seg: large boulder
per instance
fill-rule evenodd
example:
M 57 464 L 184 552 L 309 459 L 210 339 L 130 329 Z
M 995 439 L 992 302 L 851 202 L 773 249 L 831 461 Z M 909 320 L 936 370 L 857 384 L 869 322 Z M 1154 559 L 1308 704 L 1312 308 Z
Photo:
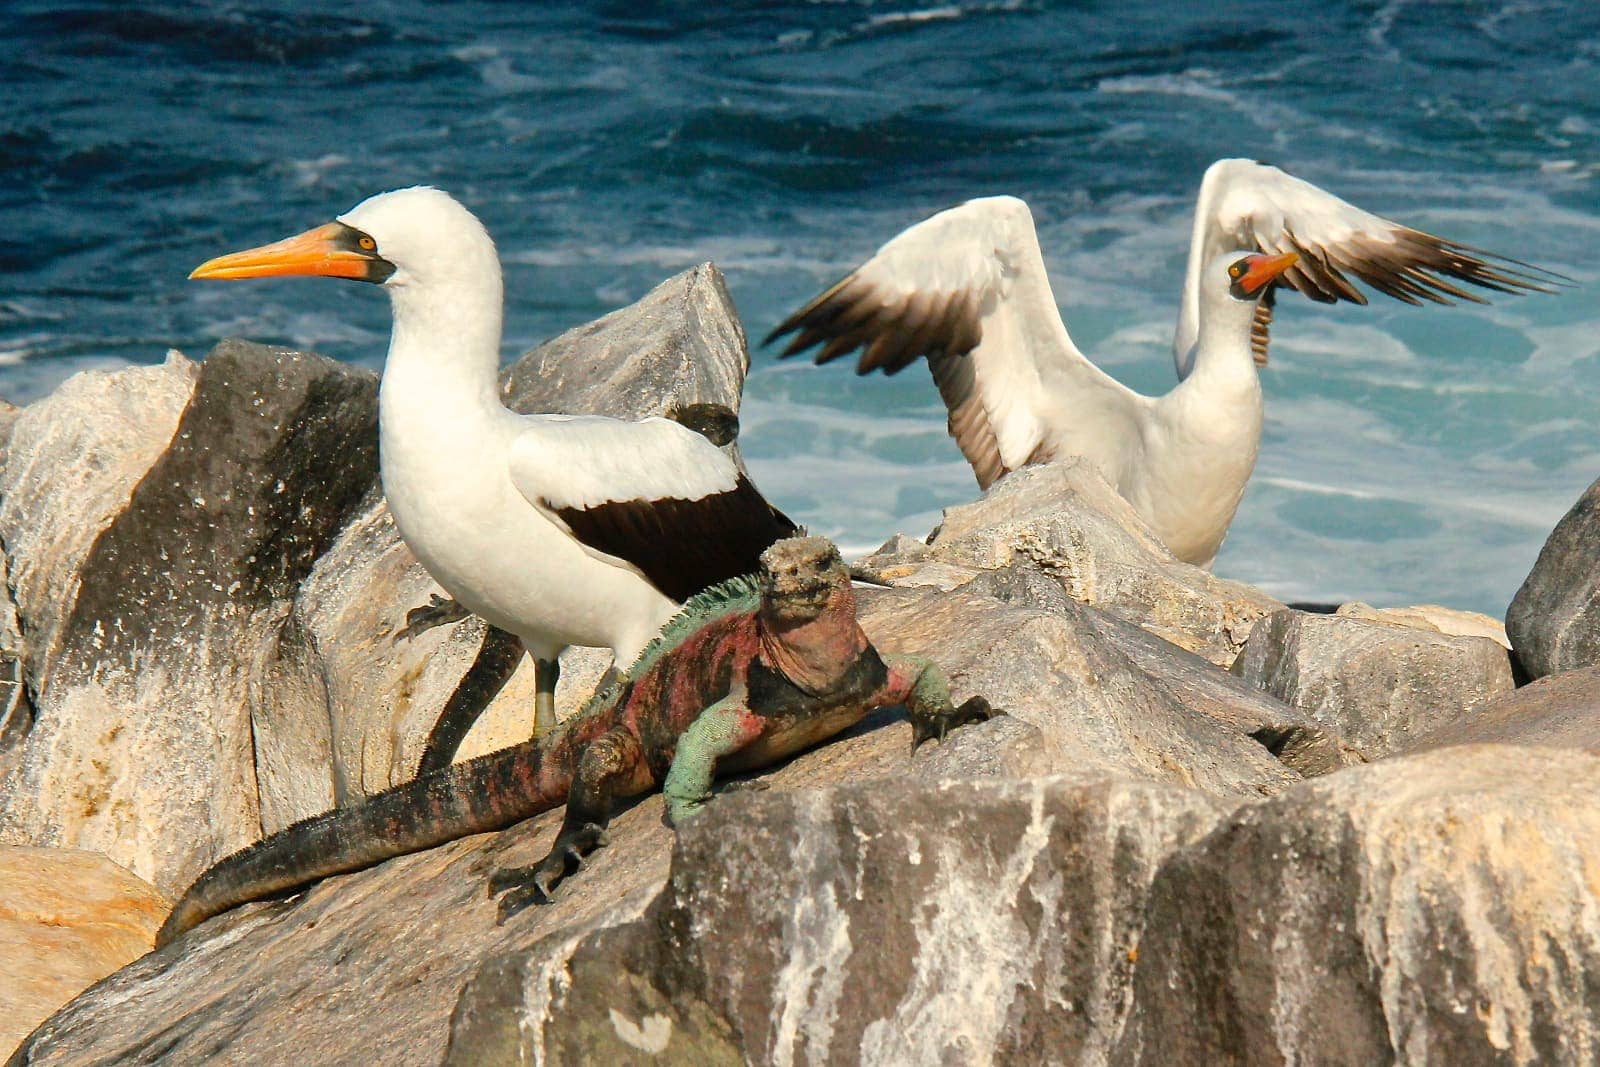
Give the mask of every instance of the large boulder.
M 150 950 L 156 933 L 171 903 L 150 885 L 95 853 L 69 849 L 0 846 L 0 960 L 4 961 L 5 978 L 0 983 L 0 1054 L 7 1054 L 39 1023 L 90 985 Z
M 1274 799 L 1239 809 L 1207 836 L 1176 851 L 1153 879 L 1134 983 L 1134 1007 L 1112 1062 L 1163 1064 L 1245 1063 L 1582 1065 L 1600 1061 L 1600 913 L 1594 893 L 1600 878 L 1600 756 L 1495 745 L 1443 750 L 1350 769 L 1306 783 Z
M 1302 710 L 1371 760 L 1404 749 L 1418 736 L 1466 715 L 1514 687 L 1508 650 L 1490 638 L 1453 636 L 1430 629 L 1284 609 L 1259 622 L 1231 670 L 1243 680 Z
M 1600 559 L 1594 547 L 1600 543 L 1600 479 L 1591 485 L 1556 526 L 1542 548 L 1535 565 L 1509 606 L 1505 626 L 1520 665 L 1530 679 L 1560 671 L 1600 664 Z
M 1086 461 L 1075 459 L 1012 471 L 974 503 L 948 508 L 926 545 L 901 537 L 859 564 L 862 573 L 896 584 L 935 584 L 950 589 L 986 570 L 1017 566 L 1032 567 L 1052 577 L 1075 601 L 1099 607 L 1139 625 L 1170 642 L 1224 666 L 1232 662 L 1256 621 L 1283 605 L 1252 587 L 1223 579 L 1174 558 L 1126 503 Z
M 0 517 L 24 633 L 35 718 L 0 795 L 0 841 L 93 848 L 168 891 L 178 890 L 216 857 L 260 836 L 256 742 L 273 731 L 278 695 L 265 683 L 297 587 L 368 490 L 376 466 L 374 375 L 316 355 L 225 341 L 199 366 L 174 358 L 163 366 L 96 376 L 69 385 L 23 414 L 12 432 Z
M 446 1052 L 452 1015 L 464 984 L 489 960 L 539 945 L 568 943 L 599 927 L 642 913 L 666 881 L 674 836 L 662 823 L 661 797 L 656 793 L 621 811 L 611 826 L 611 844 L 593 855 L 551 906 L 529 908 L 500 925 L 485 879 L 498 866 L 529 864 L 549 849 L 562 814 L 558 809 L 497 834 L 475 836 L 345 877 L 326 880 L 292 901 L 246 906 L 206 925 L 162 951 L 135 962 L 73 1002 L 41 1027 L 17 1054 L 16 1065 L 138 1061 L 158 1053 L 174 1062 L 200 1062 L 222 1045 L 237 1062 L 335 1062 L 354 1059 L 399 1064 L 438 1064 Z M 904 776 L 947 779 L 993 775 L 992 738 L 1023 748 L 1030 732 L 1006 718 L 959 731 L 943 746 L 930 746 L 911 757 L 909 725 L 893 713 L 876 715 L 842 742 L 815 750 L 760 778 L 767 793 L 807 799 L 816 785 L 840 781 L 884 784 Z M 712 803 L 702 818 L 710 825 L 740 825 L 741 789 Z

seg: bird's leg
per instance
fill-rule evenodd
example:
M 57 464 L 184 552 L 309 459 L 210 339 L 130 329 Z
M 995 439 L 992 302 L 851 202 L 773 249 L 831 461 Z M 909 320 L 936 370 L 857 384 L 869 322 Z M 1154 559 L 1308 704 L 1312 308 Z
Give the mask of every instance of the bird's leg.
M 758 738 L 762 731 L 762 719 L 751 711 L 743 702 L 730 696 L 706 708 L 681 735 L 663 788 L 666 821 L 675 828 L 697 814 L 710 799 L 717 761 L 738 751 Z
M 888 698 L 905 703 L 913 729 L 912 752 L 929 739 L 944 740 L 948 732 L 964 725 L 985 721 L 1003 712 L 992 708 L 983 696 L 973 696 L 958 707 L 953 704 L 946 675 L 935 663 L 918 656 L 887 656 L 890 675 Z
M 499 918 L 501 922 L 529 905 L 549 903 L 558 884 L 579 869 L 587 856 L 606 844 L 605 831 L 611 815 L 613 799 L 622 789 L 637 788 L 638 772 L 644 762 L 640 741 L 624 729 L 615 727 L 588 744 L 580 758 L 568 798 L 564 820 L 552 849 L 542 861 L 530 867 L 500 868 L 489 878 L 490 895 L 500 895 Z
M 555 707 L 555 692 L 560 673 L 559 658 L 553 657 L 549 659 L 536 658 L 536 687 L 534 736 L 538 737 L 555 729 L 557 722 Z
M 475 660 L 461 679 L 431 731 L 418 767 L 418 775 L 449 766 L 466 734 L 513 674 L 524 652 L 520 639 L 506 631 L 489 625 Z
M 429 603 L 412 609 L 407 612 L 404 625 L 394 634 L 394 640 L 412 639 L 433 628 L 454 623 L 469 617 L 471 613 L 458 601 L 431 593 Z

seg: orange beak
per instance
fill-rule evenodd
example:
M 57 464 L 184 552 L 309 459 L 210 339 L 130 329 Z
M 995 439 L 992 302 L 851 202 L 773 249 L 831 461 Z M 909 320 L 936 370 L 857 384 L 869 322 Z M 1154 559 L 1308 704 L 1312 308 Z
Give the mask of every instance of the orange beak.
M 1248 257 L 1249 267 L 1238 283 L 1246 293 L 1253 295 L 1261 290 L 1298 262 L 1299 255 L 1291 252 L 1279 255 L 1260 254 Z
M 332 222 L 278 242 L 214 258 L 200 265 L 188 276 L 192 279 L 215 279 L 230 280 L 280 276 L 321 276 L 371 281 L 374 264 L 383 262 L 376 257 L 346 246 L 345 237 L 353 231 L 342 223 Z

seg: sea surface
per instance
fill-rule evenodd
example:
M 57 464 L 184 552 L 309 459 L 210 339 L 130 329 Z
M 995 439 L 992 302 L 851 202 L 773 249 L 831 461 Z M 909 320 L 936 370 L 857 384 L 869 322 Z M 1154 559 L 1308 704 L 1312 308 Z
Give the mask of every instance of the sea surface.
M 160 361 L 170 346 L 197 357 L 227 334 L 298 345 L 377 368 L 387 342 L 388 303 L 375 288 L 301 279 L 226 285 L 184 281 L 201 260 L 318 225 L 376 191 L 425 182 L 450 190 L 486 221 L 507 263 L 507 356 L 636 298 L 668 275 L 708 258 L 722 268 L 753 340 L 904 227 L 968 197 L 1010 192 L 1031 203 L 1060 305 L 1078 345 L 1129 386 L 1155 393 L 1174 383 L 1169 350 L 1195 189 L 1207 164 L 1226 155 L 1266 159 L 1378 213 L 1566 273 L 1577 287 L 1480 306 L 1411 309 L 1376 295 L 1371 307 L 1320 307 L 1289 293 L 1279 300 L 1261 460 L 1215 570 L 1292 599 L 1434 602 L 1501 615 L 1553 524 L 1600 470 L 1600 7 L 1591 0 L 1448 2 L 898 2 L 529 4 L 403 0 L 182 3 L 0 2 L 0 395 L 27 403 L 79 370 Z M 860 552 L 899 530 L 923 536 L 944 508 L 977 492 L 925 371 L 859 380 L 842 363 L 820 368 L 755 349 L 741 440 L 759 485 L 796 519 Z

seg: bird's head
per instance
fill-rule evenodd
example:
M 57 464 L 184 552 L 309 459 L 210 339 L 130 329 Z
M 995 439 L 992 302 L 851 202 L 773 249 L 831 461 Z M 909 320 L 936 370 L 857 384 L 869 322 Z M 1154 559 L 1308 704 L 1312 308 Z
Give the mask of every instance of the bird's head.
M 477 278 L 487 271 L 498 281 L 499 269 L 493 243 L 479 220 L 445 192 L 428 187 L 414 187 L 375 195 L 333 221 L 281 241 L 211 259 L 193 271 L 190 278 L 227 280 L 282 276 L 316 276 L 352 279 L 401 288 L 421 282 L 443 283 L 462 277 Z
M 1299 261 L 1297 253 L 1273 254 L 1236 251 L 1223 254 L 1213 259 L 1208 269 L 1210 287 L 1216 292 L 1225 292 L 1234 300 L 1253 304 L 1269 290 L 1273 282 Z

